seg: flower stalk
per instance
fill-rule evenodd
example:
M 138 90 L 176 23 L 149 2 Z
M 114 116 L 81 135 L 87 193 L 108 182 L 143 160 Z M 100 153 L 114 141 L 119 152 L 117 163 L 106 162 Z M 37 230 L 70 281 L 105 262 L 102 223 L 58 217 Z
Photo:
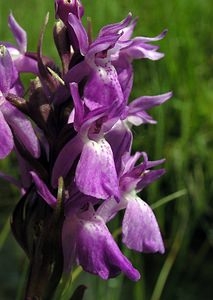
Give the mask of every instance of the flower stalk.
M 130 249 L 140 252 L 158 252 L 163 254 L 165 250 L 163 241 L 157 221 L 150 206 L 140 198 L 144 188 L 162 176 L 166 170 L 157 168 L 165 160 L 151 161 L 145 152 L 132 153 L 133 134 L 132 127 L 157 122 L 146 112 L 151 108 L 162 104 L 171 98 L 173 93 L 169 92 L 156 96 L 142 96 L 129 103 L 134 78 L 133 61 L 140 59 L 159 60 L 164 56 L 153 43 L 164 38 L 167 30 L 153 38 L 143 37 L 132 37 L 137 21 L 130 12 L 121 22 L 104 26 L 93 40 L 91 20 L 88 18 L 88 29 L 84 28 L 82 21 L 84 9 L 80 1 L 55 0 L 55 12 L 57 20 L 53 30 L 55 45 L 61 60 L 61 66 L 57 66 L 54 61 L 43 55 L 42 44 L 49 15 L 47 14 L 39 39 L 37 52 L 27 52 L 27 34 L 10 13 L 9 26 L 16 41 L 16 46 L 0 41 L 0 160 L 5 158 L 14 150 L 18 161 L 20 177 L 18 181 L 1 172 L 1 177 L 15 183 L 20 190 L 21 198 L 17 204 L 12 215 L 11 226 L 14 236 L 26 253 L 30 262 L 25 295 L 25 299 L 52 299 L 63 273 L 70 274 L 76 265 L 80 265 L 84 270 L 105 280 L 118 276 L 122 272 L 131 280 L 136 281 L 140 279 L 140 273 L 122 253 L 108 228 L 108 223 L 123 209 L 124 215 L 122 222 L 122 242 Z M 32 73 L 33 78 L 30 84 L 29 93 L 25 94 L 20 75 L 24 72 Z M 82 285 L 73 295 L 72 299 L 82 299 L 85 289 Z

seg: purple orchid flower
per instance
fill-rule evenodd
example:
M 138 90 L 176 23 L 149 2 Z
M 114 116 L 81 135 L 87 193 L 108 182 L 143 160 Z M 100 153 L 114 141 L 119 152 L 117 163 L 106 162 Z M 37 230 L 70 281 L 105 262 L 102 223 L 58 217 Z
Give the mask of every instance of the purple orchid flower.
M 98 217 L 91 206 L 90 209 L 70 218 L 67 218 L 64 223 L 63 232 L 64 258 L 67 263 L 67 272 L 71 268 L 73 260 L 77 260 L 77 263 L 81 265 L 85 271 L 98 275 L 105 280 L 117 276 L 121 271 L 132 280 L 136 281 L 140 279 L 140 274 L 132 265 L 129 261 L 121 252 L 109 231 L 102 218 Z
M 9 26 L 12 32 L 17 44 L 17 46 L 15 46 L 9 43 L 5 42 L 0 42 L 1 44 L 6 46 L 9 52 L 15 67 L 18 72 L 30 72 L 36 74 L 38 74 L 37 60 L 30 55 L 27 51 L 27 35 L 23 28 L 19 25 L 11 13 L 9 16 L 8 21 Z
M 132 265 L 126 257 L 122 254 L 102 218 L 96 214 L 92 204 L 96 204 L 99 200 L 82 194 L 77 188 L 72 186 L 72 193 L 65 202 L 65 221 L 63 226 L 62 239 L 64 258 L 64 272 L 70 272 L 74 264 L 80 264 L 84 270 L 93 274 L 98 275 L 104 280 L 117 276 L 121 271 L 132 280 L 136 281 L 140 279 L 140 274 Z M 32 178 L 39 194 L 47 203 L 49 205 L 54 208 L 57 204 L 57 200 L 49 190 L 47 186 L 38 176 L 35 172 L 31 172 Z M 88 210 L 86 207 L 89 205 Z
M 77 156 L 81 154 L 79 162 L 77 166 L 75 179 L 77 185 L 82 192 L 88 195 L 98 198 L 107 199 L 113 195 L 116 199 L 119 197 L 118 186 L 118 182 L 115 163 L 119 164 L 121 157 L 124 152 L 120 154 L 120 158 L 115 159 L 115 147 L 121 150 L 120 145 L 113 135 L 118 127 L 122 128 L 119 133 L 123 143 L 123 137 L 125 136 L 126 144 L 124 147 L 130 147 L 131 133 L 127 126 L 123 125 L 119 125 L 120 119 L 123 118 L 124 110 L 120 102 L 119 97 L 115 98 L 111 104 L 112 95 L 109 94 L 101 99 L 106 102 L 102 106 L 96 103 L 88 108 L 88 101 L 89 87 L 85 92 L 81 100 L 78 91 L 77 84 L 71 83 L 71 93 L 73 97 L 74 105 L 74 109 L 69 120 L 70 123 L 74 123 L 74 127 L 79 135 L 69 142 L 60 153 L 53 170 L 53 185 L 57 186 L 57 181 L 60 176 L 65 177 Z M 130 105 L 125 107 L 127 121 L 135 125 L 139 125 L 146 122 L 153 123 L 155 122 L 144 110 L 159 105 L 169 99 L 173 93 L 167 93 L 165 94 L 151 97 L 147 96 L 141 97 L 132 102 Z M 73 156 L 67 164 L 66 158 L 69 154 L 72 149 Z M 103 137 L 108 136 L 108 141 Z M 91 84 L 91 90 L 94 89 Z
M 40 153 L 40 149 L 38 140 L 35 134 L 30 122 L 25 115 L 7 101 L 6 97 L 8 93 L 12 93 L 19 96 L 22 92 L 22 90 L 18 76 L 18 73 L 14 65 L 10 54 L 7 48 L 3 44 L 0 48 L 0 128 L 1 126 L 0 135 L 0 159 L 4 158 L 10 153 L 14 146 L 12 131 L 15 133 L 17 138 L 26 148 L 34 157 L 39 157 Z M 10 126 L 12 130 L 11 132 Z
M 150 97 L 151 96 L 144 96 L 137 99 L 127 106 L 128 99 L 132 86 L 133 79 L 131 61 L 140 58 L 160 59 L 164 55 L 157 52 L 158 47 L 149 45 L 148 42 L 162 39 L 166 35 L 166 30 L 158 36 L 153 38 L 141 37 L 130 39 L 137 21 L 132 19 L 131 13 L 120 23 L 105 26 L 100 32 L 96 40 L 89 44 L 89 40 L 86 32 L 80 20 L 74 14 L 69 14 L 68 21 L 78 39 L 79 47 L 81 54 L 85 57 L 84 61 L 72 68 L 65 76 L 65 81 L 71 81 L 80 82 L 86 76 L 89 78 L 86 83 L 84 89 L 84 105 L 91 111 L 97 108 L 114 106 L 112 107 L 120 106 L 119 118 L 124 119 L 128 118 L 129 122 L 135 125 L 139 125 L 143 123 L 157 123 L 144 111 L 160 104 L 171 98 L 172 93 L 167 93 L 162 95 Z
M 107 199 L 113 195 L 116 199 L 118 196 L 118 180 L 112 150 L 109 144 L 104 137 L 105 133 L 111 128 L 116 121 L 111 115 L 112 111 L 110 112 L 108 107 L 98 108 L 90 112 L 86 108 L 79 95 L 77 85 L 73 83 L 71 89 L 75 107 L 74 122 L 74 127 L 79 134 L 64 146 L 58 157 L 54 166 L 52 180 L 53 186 L 57 185 L 58 178 L 61 176 L 65 177 L 75 160 L 80 155 L 79 161 L 77 165 L 75 179 L 76 184 L 81 192 L 87 195 L 103 199 Z M 64 163 L 67 156 L 70 152 L 72 148 L 72 159 L 68 162 Z
M 75 34 L 75 37 L 78 41 L 78 45 L 81 55 L 85 57 L 85 60 L 74 68 L 70 70 L 65 77 L 65 81 L 77 81 L 71 79 L 76 77 L 76 73 L 80 73 L 79 80 L 89 72 L 92 72 L 95 81 L 103 82 L 104 78 L 117 82 L 118 81 L 121 89 L 122 89 L 125 101 L 127 101 L 132 87 L 133 77 L 133 73 L 131 63 L 134 59 L 148 58 L 154 60 L 164 57 L 162 53 L 157 52 L 158 48 L 157 46 L 150 45 L 149 42 L 160 40 L 165 36 L 167 30 L 165 30 L 159 35 L 153 38 L 142 37 L 138 37 L 131 39 L 132 34 L 138 19 L 132 20 L 131 12 L 124 20 L 119 23 L 109 25 L 102 28 L 96 40 L 89 44 L 89 38 L 86 31 L 83 26 L 81 21 L 78 17 L 71 13 L 69 13 L 67 21 L 69 26 Z M 107 71 L 110 70 L 111 76 L 107 78 Z
M 123 155 L 122 166 L 120 171 L 119 182 L 121 198 L 118 204 L 113 198 L 105 201 L 97 210 L 97 214 L 106 222 L 110 220 L 116 215 L 119 210 L 126 209 L 122 225 L 123 241 L 128 248 L 142 252 L 157 252 L 164 253 L 164 247 L 158 224 L 154 215 L 150 207 L 141 199 L 137 195 L 142 189 L 157 179 L 165 173 L 164 169 L 150 171 L 149 169 L 164 162 L 164 160 L 154 161 L 148 161 L 147 154 L 138 152 L 132 157 L 127 153 Z M 136 161 L 142 156 L 144 157 L 144 162 L 135 167 Z

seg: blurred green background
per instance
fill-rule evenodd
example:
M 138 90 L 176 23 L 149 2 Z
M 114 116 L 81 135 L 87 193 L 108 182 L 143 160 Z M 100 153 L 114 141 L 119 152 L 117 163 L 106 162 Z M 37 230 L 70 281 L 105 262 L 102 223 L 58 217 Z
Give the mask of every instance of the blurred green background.
M 158 124 L 134 128 L 135 141 L 134 150 L 147 151 L 152 160 L 164 157 L 168 160 L 166 166 L 167 174 L 140 195 L 151 205 L 161 199 L 171 201 L 155 209 L 165 241 L 166 253 L 162 256 L 157 254 L 144 255 L 127 250 L 123 245 L 122 250 L 142 273 L 142 279 L 136 283 L 131 282 L 122 275 L 115 279 L 105 282 L 92 275 L 75 273 L 74 287 L 83 282 L 88 286 L 85 299 L 117 300 L 121 299 L 148 300 L 182 300 L 213 299 L 212 279 L 213 275 L 213 209 L 212 205 L 213 187 L 213 159 L 212 155 L 213 133 L 213 79 L 212 75 L 213 59 L 212 17 L 213 3 L 209 0 L 177 0 L 167 1 L 159 0 L 139 1 L 117 0 L 113 1 L 85 0 L 85 15 L 92 17 L 94 34 L 105 24 L 120 21 L 130 11 L 136 16 L 140 17 L 136 31 L 136 35 L 155 36 L 165 28 L 170 30 L 164 41 L 158 42 L 166 56 L 161 61 L 153 62 L 146 60 L 134 62 L 135 72 L 134 88 L 130 99 L 143 95 L 154 95 L 172 90 L 175 97 L 161 107 L 153 109 L 151 113 L 158 120 Z M 0 300 L 20 299 L 27 264 L 24 254 L 9 232 L 9 224 L 8 219 L 18 199 L 17 191 L 7 183 L 0 181 Z M 28 49 L 32 51 L 36 49 L 40 29 L 47 11 L 50 11 L 50 19 L 44 40 L 44 54 L 58 59 L 52 40 L 52 27 L 54 23 L 54 10 L 53 1 L 36 0 L 0 1 L 0 40 L 14 41 L 7 25 L 7 17 L 10 10 L 28 33 Z M 16 175 L 16 162 L 13 156 L 6 160 L 0 162 L 0 170 Z M 69 289 L 63 299 L 69 299 L 70 295 Z

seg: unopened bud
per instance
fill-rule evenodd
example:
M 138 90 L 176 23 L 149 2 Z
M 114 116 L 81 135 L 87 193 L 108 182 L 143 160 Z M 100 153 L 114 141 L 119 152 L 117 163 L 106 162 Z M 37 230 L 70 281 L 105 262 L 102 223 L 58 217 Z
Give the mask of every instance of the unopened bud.
M 75 15 L 78 19 L 82 18 L 84 11 L 83 5 L 81 4 L 80 0 L 55 0 L 55 8 L 56 18 L 60 18 L 64 23 L 66 26 L 68 23 L 68 17 L 69 13 L 71 13 Z

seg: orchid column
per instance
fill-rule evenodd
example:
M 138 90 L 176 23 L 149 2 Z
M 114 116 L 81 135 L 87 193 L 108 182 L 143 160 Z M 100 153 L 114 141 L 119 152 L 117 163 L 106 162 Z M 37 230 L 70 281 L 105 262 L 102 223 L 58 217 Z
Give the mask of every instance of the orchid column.
M 150 161 L 145 151 L 132 154 L 133 133 L 132 127 L 148 123 L 153 124 L 157 123 L 146 111 L 167 101 L 171 96 L 171 92 L 156 96 L 141 96 L 130 103 L 129 98 L 132 89 L 134 72 L 132 62 L 137 59 L 146 59 L 157 60 L 163 57 L 157 46 L 150 44 L 161 39 L 166 35 L 166 30 L 154 38 L 142 37 L 131 37 L 138 20 L 133 18 L 131 13 L 119 23 L 108 25 L 101 29 L 96 39 L 92 39 L 90 31 L 84 28 L 82 21 L 84 9 L 80 1 L 55 0 L 56 22 L 54 29 L 54 41 L 61 60 L 61 67 L 42 53 L 43 36 L 48 19 L 48 14 L 39 38 L 37 53 L 27 52 L 27 41 L 26 34 L 11 14 L 9 18 L 9 26 L 15 38 L 17 47 L 1 41 L 0 53 L 0 158 L 4 159 L 11 151 L 15 152 L 20 168 L 20 182 L 1 172 L 0 176 L 16 184 L 22 195 L 14 210 L 11 225 L 14 236 L 29 257 L 30 265 L 26 287 L 25 298 L 51 299 L 64 272 L 69 274 L 77 265 L 81 265 L 83 270 L 100 277 L 105 280 L 117 276 L 122 272 L 131 280 L 136 281 L 140 279 L 140 273 L 122 253 L 108 228 L 108 224 L 121 210 L 125 210 L 122 225 L 122 241 L 128 248 L 141 252 L 155 252 L 164 253 L 164 245 L 158 224 L 151 208 L 140 196 L 143 189 L 164 174 L 164 169 L 153 169 L 165 160 Z M 27 94 L 24 90 L 20 77 L 21 72 L 32 72 L 32 79 Z

